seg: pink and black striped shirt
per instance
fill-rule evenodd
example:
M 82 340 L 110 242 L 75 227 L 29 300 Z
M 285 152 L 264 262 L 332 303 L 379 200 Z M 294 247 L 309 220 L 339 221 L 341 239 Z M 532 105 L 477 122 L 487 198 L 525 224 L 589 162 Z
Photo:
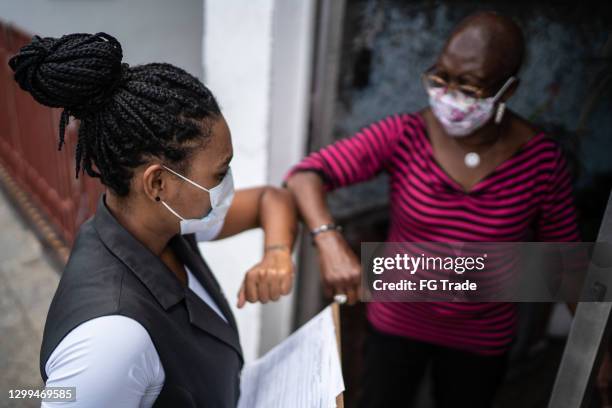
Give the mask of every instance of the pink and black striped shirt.
M 561 149 L 554 140 L 542 133 L 531 138 L 512 156 L 497 167 L 467 192 L 441 168 L 435 159 L 422 116 L 416 113 L 391 115 L 362 129 L 352 136 L 338 141 L 309 155 L 289 170 L 285 177 L 285 181 L 296 171 L 315 171 L 321 175 L 326 191 L 368 180 L 384 170 L 389 174 L 390 192 L 390 226 L 386 240 L 390 242 L 508 242 L 527 241 L 531 237 L 543 242 L 576 241 L 580 240 L 576 219 L 570 175 Z M 515 334 L 517 319 L 516 302 L 372 302 L 367 304 L 367 317 L 371 324 L 380 331 L 485 355 L 501 354 L 509 350 Z

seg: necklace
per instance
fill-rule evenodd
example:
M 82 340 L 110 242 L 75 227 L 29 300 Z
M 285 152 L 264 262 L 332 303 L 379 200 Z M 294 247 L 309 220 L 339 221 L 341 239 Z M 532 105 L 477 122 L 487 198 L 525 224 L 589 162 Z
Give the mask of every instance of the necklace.
M 464 164 L 469 168 L 473 168 L 477 167 L 480 163 L 480 156 L 478 153 L 474 152 L 468 152 L 464 157 Z
M 469 151 L 465 154 L 464 159 L 464 163 L 467 167 L 472 169 L 478 167 L 481 162 L 481 155 L 487 152 L 493 148 L 498 142 L 501 138 L 501 133 L 499 130 L 497 136 L 494 142 L 490 144 L 487 148 L 479 153 L 475 151 Z

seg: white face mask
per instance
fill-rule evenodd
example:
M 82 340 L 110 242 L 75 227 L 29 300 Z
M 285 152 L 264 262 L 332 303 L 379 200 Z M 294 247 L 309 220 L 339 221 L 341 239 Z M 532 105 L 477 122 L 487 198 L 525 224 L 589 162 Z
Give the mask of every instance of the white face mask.
M 458 137 L 466 136 L 472 133 L 477 129 L 481 127 L 492 117 L 494 110 L 494 105 L 507 89 L 516 79 L 515 77 L 510 77 L 495 96 L 481 99 L 467 96 L 457 91 L 451 93 L 445 88 L 427 88 L 429 99 L 429 103 L 434 114 L 440 122 L 449 136 Z
M 180 219 L 180 234 L 198 233 L 198 240 L 204 240 L 209 239 L 217 235 L 223 225 L 224 220 L 233 198 L 234 194 L 233 176 L 230 167 L 222 180 L 218 185 L 210 189 L 207 189 L 169 168 L 164 165 L 163 167 L 174 174 L 195 186 L 209 193 L 211 209 L 205 216 L 200 219 L 186 219 L 181 216 L 162 200 L 161 203 L 171 212 Z

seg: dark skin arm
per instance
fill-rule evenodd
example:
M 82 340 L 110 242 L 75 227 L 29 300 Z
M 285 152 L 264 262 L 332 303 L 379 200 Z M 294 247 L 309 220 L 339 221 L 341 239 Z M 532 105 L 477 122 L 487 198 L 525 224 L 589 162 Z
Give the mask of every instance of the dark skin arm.
M 287 295 L 292 289 L 294 267 L 291 256 L 297 229 L 295 204 L 291 195 L 287 190 L 267 186 L 237 190 L 221 231 L 215 240 L 225 238 L 255 228 L 260 228 L 264 230 L 265 242 L 263 259 L 257 264 L 248 270 L 238 294 L 238 307 L 242 308 L 247 301 L 253 303 L 259 301 L 264 304 L 271 300 L 277 301 L 281 295 Z
M 361 269 L 359 259 L 351 249 L 341 233 L 337 231 L 327 231 L 319 234 L 315 237 L 314 242 L 319 251 L 321 267 L 321 274 L 325 296 L 330 297 L 336 294 L 346 294 L 348 303 L 353 304 L 359 300 L 361 277 Z M 318 174 L 314 172 L 305 171 L 296 173 L 287 180 L 287 187 L 294 196 L 303 221 L 310 230 L 324 224 L 334 222 L 326 202 L 326 196 L 322 180 Z

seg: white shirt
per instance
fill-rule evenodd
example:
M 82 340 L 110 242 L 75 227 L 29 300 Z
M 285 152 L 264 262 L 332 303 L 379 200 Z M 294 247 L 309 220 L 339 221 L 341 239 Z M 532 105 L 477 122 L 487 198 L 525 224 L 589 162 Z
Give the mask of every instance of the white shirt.
M 154 345 L 146 329 L 136 320 L 120 315 L 107 315 L 83 322 L 68 333 L 56 347 L 46 362 L 45 369 L 47 376 L 46 387 L 76 387 L 76 402 L 43 402 L 41 407 L 115 407 L 120 408 L 151 407 L 162 389 L 165 378 L 165 373 Z M 223 320 L 228 321 L 208 292 L 185 265 L 187 273 L 188 287 L 214 310 Z

